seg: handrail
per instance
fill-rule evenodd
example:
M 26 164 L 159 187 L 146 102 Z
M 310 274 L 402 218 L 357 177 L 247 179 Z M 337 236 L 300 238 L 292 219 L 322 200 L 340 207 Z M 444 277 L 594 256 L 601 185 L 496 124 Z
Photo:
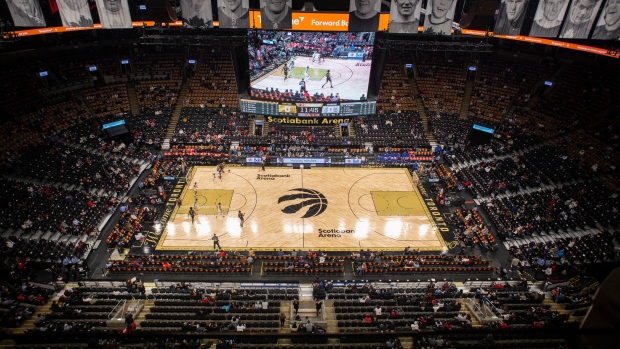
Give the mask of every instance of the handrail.
M 126 300 L 120 300 L 114 308 L 109 312 L 108 317 L 107 315 L 108 320 L 112 320 L 117 313 L 118 315 L 118 312 L 123 310 L 126 302 Z
M 503 312 L 492 304 L 489 300 L 485 299 L 483 302 L 483 309 L 485 309 L 485 312 L 483 312 L 485 316 L 486 317 L 490 317 L 494 318 L 500 316 Z
M 479 322 L 492 322 L 501 320 L 501 318 L 496 315 L 493 311 L 489 305 L 483 302 L 482 307 L 476 302 L 474 298 L 468 298 L 465 302 L 473 316 L 475 316 Z M 491 304 L 494 309 L 499 310 Z

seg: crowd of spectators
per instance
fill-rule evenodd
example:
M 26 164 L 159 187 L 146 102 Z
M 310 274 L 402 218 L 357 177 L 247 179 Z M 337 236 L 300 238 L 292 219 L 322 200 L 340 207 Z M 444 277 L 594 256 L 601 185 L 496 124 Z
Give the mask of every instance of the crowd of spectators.
M 402 65 L 398 64 L 406 57 L 402 57 L 394 53 L 394 57 L 385 64 L 381 81 L 381 86 L 377 100 L 377 108 L 380 109 L 395 111 L 409 111 L 416 110 L 415 99 L 411 94 L 412 87 L 407 76 L 404 74 Z
M 125 84 L 111 84 L 82 90 L 85 100 L 94 114 L 99 117 L 112 116 L 116 116 L 120 118 L 131 110 L 127 93 L 127 88 Z
M 480 60 L 481 70 L 478 74 L 481 74 L 480 79 L 475 81 L 470 102 L 469 115 L 480 118 L 496 122 L 501 121 L 504 116 L 515 99 L 519 96 L 526 93 L 549 71 L 548 67 L 542 64 L 531 64 L 494 59 L 484 58 Z
M 581 230 L 600 226 L 604 228 L 617 226 L 617 208 L 616 204 L 608 205 L 617 201 L 617 195 L 610 193 L 599 182 L 593 181 L 589 183 L 566 185 L 559 189 L 538 190 L 510 197 L 487 200 L 483 205 L 490 216 L 491 221 L 497 228 L 499 238 L 514 238 L 556 233 L 563 231 L 569 231 Z
M 263 70 L 271 71 L 285 61 L 298 56 L 311 56 L 316 53 L 320 54 L 322 58 L 328 57 L 337 58 L 347 58 L 349 52 L 365 52 L 367 58 L 371 58 L 373 50 L 372 39 L 373 33 L 332 32 L 334 33 L 314 32 L 259 31 L 257 31 L 255 39 L 258 45 L 248 47 L 252 80 L 264 74 Z
M 238 99 L 236 80 L 234 69 L 230 58 L 232 54 L 230 50 L 221 47 L 216 50 L 213 48 L 205 50 L 200 61 L 192 72 L 188 89 L 187 98 L 182 101 L 184 107 L 219 108 L 238 108 Z
M 357 138 L 364 142 L 372 142 L 374 146 L 386 147 L 384 146 L 399 147 L 405 147 L 409 146 L 424 147 L 429 145 L 420 117 L 417 111 L 390 111 L 382 109 L 376 115 L 359 116 L 353 124 Z
M 523 269 L 524 266 L 533 269 L 533 277 L 543 276 L 550 280 L 569 279 L 570 277 L 584 274 L 583 265 L 611 261 L 617 259 L 617 253 L 614 249 L 614 239 L 618 239 L 618 235 L 604 231 L 594 234 L 589 234 L 576 238 L 572 237 L 566 238 L 560 237 L 548 242 L 530 242 L 517 247 L 513 245 L 509 251 L 515 268 Z
M 460 115 L 465 85 L 465 69 L 464 71 L 465 57 L 458 55 L 452 55 L 445 58 L 445 53 L 433 52 L 428 54 L 417 55 L 415 59 L 418 71 L 418 76 L 416 80 L 419 89 L 422 95 L 424 105 L 428 111 L 440 114 L 449 115 Z
M 138 99 L 138 103 L 141 109 L 142 113 L 148 112 L 153 113 L 160 110 L 171 109 L 176 105 L 178 96 L 181 89 L 181 79 L 175 80 L 145 81 L 136 83 L 135 88 Z
M 41 288 L 27 282 L 4 285 L 0 287 L 0 326 L 10 328 L 17 327 L 34 315 L 37 306 L 41 306 L 47 303 L 53 293 L 49 290 Z

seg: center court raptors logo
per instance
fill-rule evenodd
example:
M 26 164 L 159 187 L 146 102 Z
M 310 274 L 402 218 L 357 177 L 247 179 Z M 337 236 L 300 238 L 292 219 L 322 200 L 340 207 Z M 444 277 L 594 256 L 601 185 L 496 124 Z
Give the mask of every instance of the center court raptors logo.
M 301 218 L 306 218 L 315 217 L 321 214 L 326 210 L 328 202 L 325 196 L 321 193 L 315 190 L 302 188 L 295 188 L 288 191 L 294 194 L 284 195 L 278 199 L 278 204 L 283 202 L 288 203 L 292 203 L 281 210 L 283 213 L 292 214 L 299 212 L 303 208 L 307 208 L 307 210 Z

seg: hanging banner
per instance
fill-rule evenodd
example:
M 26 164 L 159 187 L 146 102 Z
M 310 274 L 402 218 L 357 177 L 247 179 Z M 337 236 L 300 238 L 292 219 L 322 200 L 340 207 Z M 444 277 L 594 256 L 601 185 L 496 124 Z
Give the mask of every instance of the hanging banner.
M 540 0 L 529 35 L 531 36 L 538 37 L 554 38 L 558 36 L 564 16 L 569 4 L 569 0 Z
M 521 28 L 525 17 L 525 13 L 527 9 L 528 0 L 502 0 L 500 8 L 499 17 L 495 25 L 494 34 L 503 35 L 516 35 L 520 34 Z
M 381 1 L 379 0 L 350 0 L 350 7 L 348 31 L 372 32 L 377 31 L 379 24 Z
M 426 8 L 424 24 L 424 33 L 446 35 L 451 35 L 452 31 L 452 26 L 457 0 L 428 0 Z
M 181 11 L 183 19 L 183 24 L 185 27 L 196 28 L 213 28 L 213 17 L 211 4 L 211 0 L 181 0 Z
M 568 15 L 565 20 L 560 34 L 560 38 L 573 39 L 586 39 L 588 36 L 602 2 L 602 0 L 574 0 L 569 8 Z
M 132 28 L 132 23 L 127 0 L 96 0 L 97 6 L 102 28 L 107 29 Z
M 419 22 L 420 18 L 422 0 L 392 0 L 390 10 L 390 18 L 388 32 L 393 33 L 405 33 L 414 34 L 418 33 Z
M 292 29 L 292 0 L 260 0 L 260 20 L 262 29 L 271 29 L 275 30 L 288 29 Z
M 88 0 L 57 0 L 56 2 L 59 10 L 63 26 L 70 27 L 93 27 L 93 21 L 88 2 Z
M 219 23 L 219 28 L 249 28 L 249 0 L 218 0 L 217 2 Z
M 620 0 L 607 0 L 604 8 L 602 12 L 592 35 L 592 39 L 603 40 L 620 40 Z
M 46 24 L 39 2 L 32 0 L 7 0 L 7 4 L 13 20 L 13 25 L 16 27 L 45 27 Z

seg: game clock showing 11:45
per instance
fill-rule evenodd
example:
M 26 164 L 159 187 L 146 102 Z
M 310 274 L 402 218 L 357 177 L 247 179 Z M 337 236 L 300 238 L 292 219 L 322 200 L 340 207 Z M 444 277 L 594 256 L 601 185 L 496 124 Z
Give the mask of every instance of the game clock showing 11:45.
M 320 114 L 321 108 L 319 107 L 313 107 L 301 106 L 299 107 L 298 108 L 298 116 L 303 116 L 316 117 L 321 116 L 321 112 Z

